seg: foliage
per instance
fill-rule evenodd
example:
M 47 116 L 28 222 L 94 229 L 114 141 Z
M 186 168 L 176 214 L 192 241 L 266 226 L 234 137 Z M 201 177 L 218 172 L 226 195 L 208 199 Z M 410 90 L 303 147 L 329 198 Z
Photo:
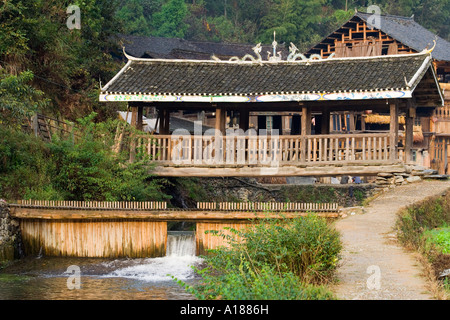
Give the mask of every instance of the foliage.
M 450 194 L 448 194 L 444 197 L 438 197 L 429 199 L 418 205 L 409 207 L 399 215 L 396 227 L 399 232 L 399 240 L 406 245 L 415 248 L 419 248 L 424 247 L 424 240 L 423 233 L 428 230 L 432 230 L 450 224 Z
M 99 79 L 109 80 L 119 67 L 112 61 L 111 52 L 116 45 L 112 36 L 120 31 L 120 24 L 115 16 L 118 0 L 91 0 L 75 1 L 71 3 L 61 0 L 57 0 L 49 2 L 44 0 L 1 0 L 0 11 L 0 69 L 4 69 L 6 73 L 17 76 L 22 72 L 30 71 L 35 75 L 31 85 L 43 92 L 45 98 L 49 99 L 50 103 L 38 106 L 41 112 L 47 111 L 64 116 L 73 120 L 80 116 L 84 116 L 93 108 L 102 109 L 98 101 Z M 69 4 L 79 5 L 81 13 L 81 30 L 75 29 L 71 30 L 67 27 L 66 22 L 69 16 L 66 11 Z
M 7 126 L 14 126 L 16 127 L 21 124 L 21 120 L 32 115 L 36 110 L 45 106 L 48 101 L 41 96 L 43 96 L 43 92 L 32 87 L 30 83 L 33 79 L 33 73 L 30 71 L 25 71 L 16 76 L 0 71 L 0 124 Z
M 250 228 L 240 231 L 228 229 L 232 234 L 212 232 L 227 239 L 228 247 L 221 247 L 213 250 L 205 257 L 206 267 L 202 269 L 194 269 L 202 278 L 201 283 L 196 285 L 187 287 L 188 291 L 194 294 L 199 299 L 307 299 L 330 299 L 334 298 L 322 285 L 332 280 L 334 271 L 337 265 L 341 244 L 337 231 L 329 226 L 325 220 L 311 214 L 307 216 L 291 219 L 264 219 L 256 221 Z
M 160 12 L 156 13 L 153 17 L 154 21 L 151 21 L 155 27 L 154 35 L 159 36 L 172 37 L 183 38 L 187 29 L 187 25 L 183 22 L 188 12 L 187 6 L 184 0 L 170 0 L 162 6 Z
M 50 184 L 50 170 L 51 166 L 50 161 L 51 157 L 49 147 L 40 139 L 4 126 L 0 126 L 0 134 L 2 141 L 0 144 L 0 198 L 9 199 L 20 199 L 29 190 L 39 190 Z
M 257 5 L 251 0 L 224 0 L 220 1 L 204 0 L 189 1 L 173 0 L 167 1 L 155 0 L 150 1 L 138 0 L 123 1 L 117 16 L 129 29 L 131 34 L 154 35 L 165 37 L 178 37 L 183 34 L 186 39 L 193 40 L 253 43 L 260 41 L 269 44 L 273 41 L 273 32 L 276 31 L 278 42 L 288 44 L 292 42 L 302 51 L 306 50 L 351 17 L 356 9 L 361 12 L 366 12 L 368 6 L 372 4 L 379 6 L 383 14 L 410 16 L 414 14 L 416 21 L 442 37 L 448 39 L 450 34 L 449 24 L 449 0 L 402 0 L 395 2 L 384 0 L 376 2 L 361 0 L 350 2 L 343 0 L 260 0 Z M 173 29 L 174 21 L 179 26 L 179 30 Z M 145 2 L 152 10 L 145 10 Z M 167 15 L 168 7 L 173 14 Z M 153 24 L 150 30 L 145 26 Z M 141 29 L 137 26 L 141 21 Z M 163 15 L 165 20 L 159 20 Z
M 425 237 L 426 241 L 429 245 L 434 246 L 441 252 L 444 254 L 450 254 L 450 228 L 437 228 L 437 229 L 425 231 L 423 236 Z
M 117 121 L 111 121 L 100 123 L 94 123 L 95 112 L 88 117 L 79 120 L 79 138 L 74 141 L 70 139 L 64 139 L 54 136 L 51 143 L 46 144 L 33 136 L 0 127 L 0 133 L 6 137 L 0 148 L 0 197 L 11 199 L 30 198 L 38 200 L 62 200 L 133 201 L 164 200 L 168 197 L 161 191 L 166 183 L 164 179 L 156 178 L 151 175 L 151 167 L 148 160 L 143 156 L 137 155 L 140 160 L 130 164 L 126 161 L 128 154 L 116 154 L 112 152 L 112 130 L 117 127 Z

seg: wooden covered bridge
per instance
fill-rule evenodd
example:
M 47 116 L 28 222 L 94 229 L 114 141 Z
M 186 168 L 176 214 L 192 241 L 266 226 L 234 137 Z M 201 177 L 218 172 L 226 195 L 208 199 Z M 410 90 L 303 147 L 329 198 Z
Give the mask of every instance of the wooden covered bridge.
M 133 112 L 132 124 L 142 130 L 142 116 L 144 107 L 154 107 L 158 113 L 158 131 L 156 135 L 144 134 L 136 136 L 134 148 L 151 156 L 156 165 L 155 174 L 163 176 L 310 176 L 375 175 L 381 172 L 405 172 L 405 166 L 411 159 L 414 120 L 417 115 L 429 116 L 437 106 L 443 106 L 443 97 L 432 62 L 432 49 L 413 54 L 342 58 L 329 57 L 325 59 L 313 55 L 308 58 L 298 53 L 296 46 L 291 46 L 287 61 L 276 55 L 276 41 L 273 54 L 263 61 L 260 46 L 254 47 L 254 54 L 223 61 L 215 57 L 210 60 L 176 60 L 135 58 L 127 55 L 128 63 L 101 89 L 100 102 L 126 101 Z M 389 131 L 374 133 L 333 131 L 331 114 L 342 111 L 373 112 L 390 116 Z M 171 114 L 182 110 L 193 112 L 209 112 L 215 115 L 215 128 L 204 132 L 199 121 L 194 133 L 181 129 L 170 132 Z M 277 125 L 250 127 L 250 114 L 259 113 L 290 114 L 291 127 L 297 129 L 286 135 Z M 400 131 L 399 116 L 405 116 L 405 128 Z M 227 120 L 232 116 L 236 118 L 235 125 Z

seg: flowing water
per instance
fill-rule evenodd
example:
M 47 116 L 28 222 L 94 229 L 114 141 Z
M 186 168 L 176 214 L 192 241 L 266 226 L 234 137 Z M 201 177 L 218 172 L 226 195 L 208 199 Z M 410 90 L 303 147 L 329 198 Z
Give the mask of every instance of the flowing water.
M 130 299 L 141 300 L 145 299 L 158 300 L 189 300 L 194 298 L 190 295 L 173 280 L 171 276 L 190 284 L 198 280 L 191 267 L 202 263 L 201 258 L 195 256 L 195 235 L 191 232 L 177 232 L 169 231 L 167 242 L 167 253 L 165 257 L 157 258 L 127 259 L 62 258 L 52 257 L 29 257 L 18 261 L 0 271 L 0 300 L 14 299 L 19 300 L 40 299 L 63 300 L 82 299 L 120 300 Z M 75 274 L 70 266 L 79 267 L 79 286 L 74 278 Z

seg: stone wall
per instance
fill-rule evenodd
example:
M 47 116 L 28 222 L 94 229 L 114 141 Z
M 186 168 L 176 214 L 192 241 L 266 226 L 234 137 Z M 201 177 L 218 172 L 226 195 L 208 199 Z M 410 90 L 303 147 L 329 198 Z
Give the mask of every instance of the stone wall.
M 436 170 L 429 169 L 417 166 L 414 166 L 406 169 L 409 169 L 403 173 L 382 173 L 378 174 L 375 183 L 377 186 L 376 191 L 386 191 L 394 187 L 399 185 L 403 185 L 411 183 L 419 182 L 423 179 L 447 179 L 447 176 L 439 176 Z
M 17 220 L 11 218 L 10 213 L 9 207 L 5 201 L 0 199 L 0 262 L 5 261 L 12 260 L 21 256 L 22 256 L 22 248 L 20 232 L 19 223 Z

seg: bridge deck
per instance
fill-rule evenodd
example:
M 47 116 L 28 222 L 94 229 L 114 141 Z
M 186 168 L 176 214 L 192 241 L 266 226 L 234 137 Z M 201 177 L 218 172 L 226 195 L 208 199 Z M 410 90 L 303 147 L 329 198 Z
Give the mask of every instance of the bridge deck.
M 331 217 L 339 217 L 339 206 L 335 203 L 261 203 L 231 203 L 227 202 L 219 203 L 198 203 L 196 208 L 189 209 L 167 208 L 164 202 L 153 202 L 153 208 L 144 208 L 143 202 L 125 202 L 116 204 L 116 208 L 112 207 L 110 202 L 76 202 L 68 201 L 64 202 L 58 201 L 26 201 L 18 204 L 10 204 L 11 216 L 20 219 L 72 220 L 124 219 L 129 220 L 168 221 L 206 221 L 229 220 L 244 220 L 264 218 L 290 218 L 306 215 L 311 212 L 315 212 L 318 216 Z

